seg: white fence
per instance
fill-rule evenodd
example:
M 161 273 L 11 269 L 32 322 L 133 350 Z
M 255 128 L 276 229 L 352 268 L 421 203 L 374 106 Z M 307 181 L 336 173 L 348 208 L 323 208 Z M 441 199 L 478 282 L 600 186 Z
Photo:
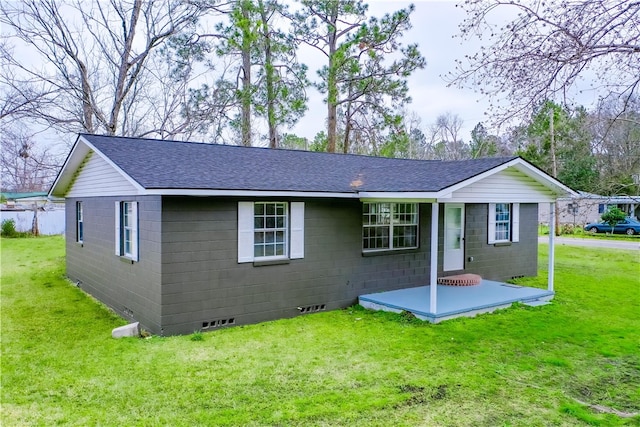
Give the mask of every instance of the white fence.
M 56 210 L 44 211 L 38 211 L 38 228 L 41 235 L 47 235 L 64 234 L 65 230 L 65 209 L 54 209 Z M 4 211 L 0 212 L 0 216 L 2 221 L 6 219 L 14 219 L 17 231 L 26 232 L 30 232 L 32 227 L 34 212 L 30 210 L 23 211 Z

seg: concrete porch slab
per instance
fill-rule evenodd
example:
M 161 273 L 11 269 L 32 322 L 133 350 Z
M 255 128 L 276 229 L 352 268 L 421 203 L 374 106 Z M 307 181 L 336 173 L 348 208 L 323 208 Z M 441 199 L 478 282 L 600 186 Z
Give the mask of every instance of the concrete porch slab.
M 478 314 L 490 312 L 499 309 L 508 307 L 515 302 L 548 301 L 554 297 L 554 292 L 537 288 L 532 288 L 487 280 L 483 280 L 479 285 L 464 287 L 437 285 L 437 312 L 430 312 L 430 286 L 417 287 L 360 296 L 358 301 L 363 307 L 374 310 L 382 310 L 396 312 L 408 311 L 421 319 L 434 323 L 462 316 L 472 317 Z

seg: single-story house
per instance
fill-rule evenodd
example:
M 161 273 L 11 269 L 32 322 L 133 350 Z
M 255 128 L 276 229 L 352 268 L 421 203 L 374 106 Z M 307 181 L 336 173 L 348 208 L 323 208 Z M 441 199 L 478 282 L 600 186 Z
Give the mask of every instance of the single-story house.
M 557 197 L 574 194 L 573 190 L 517 156 L 459 161 L 427 161 L 233 146 L 82 134 L 78 137 L 50 191 L 51 196 L 66 198 L 66 248 L 67 276 L 82 288 L 130 321 L 137 321 L 152 333 L 170 335 L 294 316 L 299 314 L 347 307 L 357 302 L 359 295 L 415 287 L 435 282 L 438 276 L 472 272 L 492 281 L 537 274 L 537 231 L 538 203 L 554 203 Z M 431 286 L 431 303 L 435 311 L 437 286 Z M 549 289 L 553 288 L 553 264 L 551 260 Z
M 581 226 L 593 222 L 600 222 L 602 214 L 610 208 L 617 207 L 631 217 L 640 218 L 640 196 L 605 196 L 586 192 L 578 191 L 576 195 L 571 197 L 562 197 L 557 199 L 557 208 L 559 224 L 569 224 Z M 539 209 L 539 222 L 543 224 L 549 224 L 550 213 L 548 204 L 542 204 Z

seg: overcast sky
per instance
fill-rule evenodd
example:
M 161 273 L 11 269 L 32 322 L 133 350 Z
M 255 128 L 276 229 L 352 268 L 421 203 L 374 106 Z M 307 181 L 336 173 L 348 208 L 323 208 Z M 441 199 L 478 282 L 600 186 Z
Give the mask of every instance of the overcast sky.
M 406 107 L 409 111 L 414 112 L 420 117 L 424 129 L 434 122 L 439 115 L 447 113 L 458 115 L 463 121 L 463 128 L 460 134 L 467 143 L 470 139 L 470 132 L 479 121 L 487 124 L 486 112 L 489 102 L 474 91 L 448 87 L 442 76 L 455 69 L 455 60 L 464 58 L 464 54 L 470 54 L 480 49 L 480 42 L 476 40 L 462 44 L 461 38 L 453 38 L 459 31 L 458 25 L 465 19 L 465 12 L 457 6 L 455 1 L 440 0 L 395 1 L 391 0 L 369 0 L 369 16 L 381 17 L 387 13 L 391 13 L 412 3 L 416 6 L 411 16 L 412 29 L 406 32 L 402 40 L 403 44 L 417 43 L 420 51 L 427 61 L 426 67 L 413 73 L 409 79 L 410 95 L 414 101 Z M 319 132 L 326 129 L 327 106 L 323 101 L 324 96 L 312 88 L 308 88 L 309 101 L 308 110 L 304 118 L 291 130 L 281 129 L 311 139 Z M 309 66 L 309 77 L 313 80 L 317 80 L 316 70 L 325 64 L 326 58 L 308 47 L 300 53 L 300 61 Z M 496 9 L 492 15 L 494 23 L 498 24 L 500 19 L 506 19 L 513 11 L 506 7 Z M 589 106 L 593 101 L 581 99 L 582 105 Z
M 477 123 L 485 120 L 484 114 L 488 103 L 481 99 L 481 95 L 469 90 L 449 88 L 441 76 L 455 68 L 455 60 L 463 58 L 465 53 L 470 53 L 480 45 L 476 43 L 462 45 L 459 38 L 452 38 L 458 31 L 458 24 L 463 20 L 465 15 L 461 9 L 455 7 L 456 1 L 385 1 L 369 1 L 369 15 L 379 17 L 407 6 L 413 2 L 415 10 L 411 16 L 413 28 L 403 36 L 403 44 L 418 43 L 420 51 L 427 61 L 427 65 L 424 69 L 416 71 L 409 79 L 410 95 L 413 101 L 407 108 L 417 113 L 425 127 L 434 122 L 438 115 L 448 112 L 459 115 L 465 121 L 462 135 L 465 141 L 470 140 L 470 132 Z M 309 97 L 309 109 L 306 115 L 293 130 L 294 134 L 311 138 L 326 127 L 326 105 L 323 101 L 323 96 L 312 88 L 308 93 Z M 315 70 L 323 64 L 321 55 L 302 53 L 301 60 L 309 66 L 311 79 L 316 79 Z

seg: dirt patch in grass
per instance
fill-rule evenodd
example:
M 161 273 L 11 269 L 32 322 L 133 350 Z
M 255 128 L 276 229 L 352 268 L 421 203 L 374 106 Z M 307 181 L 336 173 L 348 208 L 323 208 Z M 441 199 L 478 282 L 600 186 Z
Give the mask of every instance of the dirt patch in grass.
M 571 384 L 569 394 L 577 401 L 588 406 L 597 411 L 613 413 L 620 412 L 631 416 L 640 414 L 640 403 L 638 386 L 640 382 L 640 356 L 634 355 L 615 358 L 605 358 L 595 362 L 594 368 L 586 375 L 579 375 L 575 382 Z
M 407 399 L 395 406 L 396 408 L 404 406 L 410 406 L 426 404 L 430 402 L 446 399 L 448 395 L 449 388 L 447 384 L 442 384 L 431 387 L 425 387 L 408 384 L 405 384 L 398 387 L 400 393 L 410 395 Z

